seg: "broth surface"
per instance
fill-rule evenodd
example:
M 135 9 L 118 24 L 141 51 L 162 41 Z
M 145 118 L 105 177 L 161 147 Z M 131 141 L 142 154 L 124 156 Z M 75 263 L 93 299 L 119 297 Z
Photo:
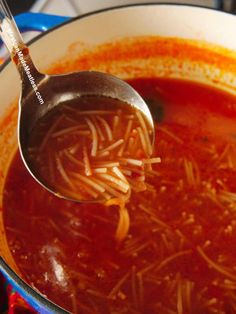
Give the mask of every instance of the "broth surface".
M 130 216 L 130 229 L 127 238 L 118 246 L 115 240 L 114 235 L 118 220 L 117 210 L 98 204 L 78 204 L 56 198 L 44 189 L 31 178 L 17 153 L 11 165 L 5 186 L 4 199 L 4 220 L 9 246 L 16 262 L 25 280 L 50 299 L 74 313 L 129 314 L 135 313 L 156 314 L 197 314 L 220 313 L 228 314 L 236 312 L 236 153 L 236 97 L 211 87 L 190 82 L 171 79 L 143 79 L 135 79 L 129 82 L 147 101 L 157 121 L 156 128 L 156 151 L 163 161 L 160 165 L 153 165 L 153 170 L 146 173 L 147 191 L 139 193 L 133 192 L 127 206 Z

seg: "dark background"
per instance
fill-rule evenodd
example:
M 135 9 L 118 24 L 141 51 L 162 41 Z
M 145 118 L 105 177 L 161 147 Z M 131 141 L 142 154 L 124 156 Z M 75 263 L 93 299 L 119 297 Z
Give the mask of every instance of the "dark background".
M 15 15 L 29 10 L 31 7 L 36 1 L 37 0 L 5 0 L 8 2 L 9 6 L 13 13 L 13 15 Z M 218 9 L 234 13 L 236 13 L 236 0 L 217 0 L 217 5 Z M 178 0 L 174 1 L 178 4 Z M 82 1 L 87 1 L 85 0 L 79 0 Z M 168 0 L 166 1 L 166 2 L 168 2 Z M 162 1 L 165 2 L 164 0 Z M 57 0 L 59 1 L 61 0 Z
M 28 11 L 33 4 L 34 4 L 35 0 L 7 0 L 7 2 L 9 6 L 12 11 L 13 15 L 15 15 L 25 11 Z

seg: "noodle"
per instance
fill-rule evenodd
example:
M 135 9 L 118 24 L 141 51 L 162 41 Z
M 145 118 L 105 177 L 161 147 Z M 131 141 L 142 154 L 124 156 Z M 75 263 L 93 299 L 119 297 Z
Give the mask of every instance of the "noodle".
M 106 121 L 102 118 L 101 117 L 97 117 L 97 118 L 101 123 L 104 127 L 106 131 L 107 135 L 109 141 L 112 141 L 113 139 L 112 131 L 111 131 L 110 127 Z
M 178 314 L 183 314 L 183 309 L 182 298 L 182 294 L 181 283 L 178 284 L 177 295 L 177 310 Z
M 143 130 L 146 144 L 147 150 L 147 154 L 150 156 L 152 153 L 152 146 L 150 141 L 150 137 L 149 136 L 147 127 L 145 122 L 140 112 L 138 111 L 137 110 L 136 114 L 140 122 L 140 124 Z
M 51 127 L 46 134 L 43 139 L 43 141 L 42 141 L 39 149 L 42 150 L 43 150 L 47 143 L 54 130 L 56 129 L 59 124 L 63 119 L 63 116 L 59 116 L 58 118 Z
M 127 141 L 129 137 L 131 130 L 133 122 L 133 120 L 129 120 L 128 123 L 127 128 L 125 132 L 124 138 L 124 142 L 119 151 L 117 155 L 118 156 L 122 156 L 124 151 L 126 147 Z
M 129 272 L 125 274 L 117 283 L 112 289 L 108 295 L 108 298 L 113 298 L 118 292 L 122 286 L 126 281 L 129 277 L 130 276 L 130 272 Z
M 143 149 L 146 153 L 147 155 L 148 153 L 148 149 L 146 140 L 143 132 L 141 128 L 139 127 L 137 128 L 140 139 Z
M 91 176 L 92 174 L 91 166 L 90 163 L 88 155 L 86 146 L 83 146 L 83 158 L 85 171 L 85 175 L 87 176 Z
M 105 203 L 105 205 L 110 207 L 115 205 L 119 207 L 119 220 L 117 228 L 115 238 L 116 236 L 117 243 L 119 243 L 124 240 L 124 239 L 127 235 L 129 230 L 130 220 L 128 212 L 126 208 L 125 209 L 125 204 L 124 200 L 116 198 L 113 198 Z
M 66 157 L 72 162 L 77 165 L 81 167 L 84 167 L 84 163 L 79 160 L 78 160 L 70 153 L 66 150 L 63 151 L 63 152 Z
M 55 158 L 56 160 L 57 168 L 61 175 L 61 176 L 64 180 L 72 189 L 73 190 L 75 190 L 75 187 L 65 171 L 60 159 L 59 155 Z
M 127 164 L 128 164 L 136 166 L 142 166 L 143 164 L 144 163 L 140 160 L 128 158 L 123 158 L 119 160 L 121 163 L 126 165 Z
M 54 138 L 55 137 L 57 137 L 69 134 L 75 131 L 83 129 L 85 127 L 82 125 L 78 125 L 80 126 L 75 126 L 69 127 L 53 133 L 50 135 Z M 88 131 L 83 131 L 83 132 L 87 132 Z M 84 134 L 84 133 L 81 133 L 83 134 Z M 85 133 L 86 134 L 88 133 Z
M 105 141 L 105 137 L 100 126 L 99 125 L 96 118 L 94 118 L 93 121 L 97 130 L 99 136 L 101 141 L 103 141 L 101 142 Z
M 85 119 L 91 131 L 93 139 L 91 154 L 91 156 L 96 156 L 97 153 L 98 141 L 96 128 L 90 119 L 86 118 Z
M 198 246 L 197 249 L 198 252 L 202 258 L 206 261 L 209 266 L 213 268 L 220 273 L 225 275 L 227 277 L 235 281 L 236 281 L 236 273 L 235 275 L 230 272 L 223 267 L 219 265 L 210 259 L 204 252 L 200 246 Z
M 130 187 L 129 186 L 127 183 L 120 179 L 118 179 L 115 177 L 109 174 L 98 174 L 99 177 L 115 184 L 116 184 L 117 188 L 121 191 L 125 193 L 129 190 Z
M 121 139 L 119 140 L 107 147 L 98 153 L 101 154 L 107 151 L 110 151 L 116 148 L 122 144 L 123 144 L 124 141 L 125 140 Z
M 99 192 L 101 193 L 105 192 L 105 189 L 103 188 L 93 180 L 83 176 L 78 173 L 71 173 L 72 176 L 80 180 L 89 185 Z

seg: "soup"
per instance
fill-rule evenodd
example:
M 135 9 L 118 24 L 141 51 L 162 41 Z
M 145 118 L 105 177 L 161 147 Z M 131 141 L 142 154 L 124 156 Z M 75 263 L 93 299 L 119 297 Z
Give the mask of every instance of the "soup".
M 130 226 L 129 233 L 123 241 L 118 244 L 114 235 L 119 218 L 116 209 L 99 204 L 78 204 L 55 197 L 38 185 L 27 172 L 17 152 L 12 162 L 5 185 L 4 196 L 4 221 L 9 247 L 22 275 L 26 281 L 47 297 L 66 309 L 75 313 L 180 314 L 222 313 L 227 314 L 236 313 L 236 252 L 233 247 L 236 242 L 236 126 L 235 96 L 209 86 L 181 80 L 150 78 L 138 78 L 129 82 L 148 102 L 156 120 L 156 142 L 155 153 L 162 158 L 162 164 L 154 164 L 152 168 L 146 172 L 146 190 L 142 192 L 133 191 L 126 206 L 130 216 Z

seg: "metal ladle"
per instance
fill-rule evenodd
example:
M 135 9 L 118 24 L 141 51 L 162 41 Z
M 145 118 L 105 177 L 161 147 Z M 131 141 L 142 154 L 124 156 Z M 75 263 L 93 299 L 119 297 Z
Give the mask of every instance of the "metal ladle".
M 51 110 L 65 101 L 72 100 L 82 96 L 87 96 L 92 95 L 109 97 L 120 100 L 140 110 L 145 116 L 150 125 L 154 129 L 154 125 L 151 114 L 145 102 L 135 90 L 127 83 L 113 76 L 101 72 L 89 71 L 78 72 L 64 75 L 49 75 L 40 73 L 34 65 L 29 53 L 29 49 L 24 42 L 17 26 L 5 0 L 0 0 L 0 33 L 3 40 L 11 55 L 12 60 L 15 64 L 20 75 L 22 86 L 19 102 L 18 133 L 18 139 L 19 149 L 24 163 L 26 167 L 35 180 L 52 193 L 57 194 L 56 192 L 47 186 L 35 173 L 34 169 L 31 169 L 29 162 L 27 148 L 27 144 L 32 130 L 39 120 Z M 47 93 L 50 89 L 54 93 Z

